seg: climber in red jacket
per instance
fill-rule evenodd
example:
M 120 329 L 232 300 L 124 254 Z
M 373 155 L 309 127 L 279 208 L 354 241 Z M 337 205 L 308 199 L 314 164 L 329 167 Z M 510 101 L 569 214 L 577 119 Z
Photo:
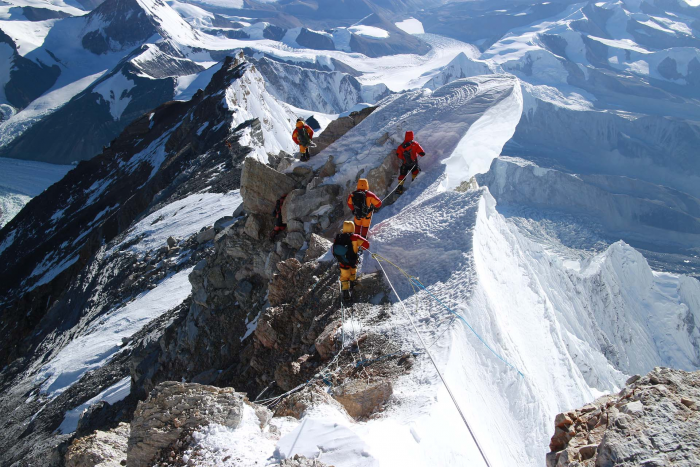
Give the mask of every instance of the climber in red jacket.
M 396 150 L 398 158 L 403 162 L 400 168 L 400 174 L 398 178 L 399 182 L 399 186 L 397 188 L 397 193 L 402 194 L 404 190 L 403 186 L 404 180 L 410 170 L 412 174 L 412 180 L 414 180 L 420 171 L 420 168 L 418 164 L 418 156 L 425 157 L 425 153 L 422 147 L 417 142 L 413 140 L 414 136 L 413 131 L 407 131 L 405 135 L 405 140 Z
M 297 118 L 296 127 L 292 134 L 292 138 L 295 144 L 299 145 L 300 151 L 300 161 L 308 161 L 310 157 L 309 152 L 309 148 L 312 144 L 313 133 L 314 135 L 313 129 L 300 118 Z

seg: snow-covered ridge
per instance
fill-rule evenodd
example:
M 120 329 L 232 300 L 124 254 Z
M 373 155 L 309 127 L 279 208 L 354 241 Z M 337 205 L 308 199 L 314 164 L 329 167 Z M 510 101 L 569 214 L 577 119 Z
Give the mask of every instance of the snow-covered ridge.
M 427 89 L 389 96 L 381 102 L 379 108 L 342 138 L 324 150 L 321 155 L 332 154 L 339 165 L 338 173 L 327 180 L 328 183 L 345 184 L 355 180 L 358 173 L 369 174 L 386 156 L 394 157 L 394 150 L 403 140 L 404 131 L 415 131 L 415 138 L 426 148 L 430 148 L 430 156 L 421 161 L 421 167 L 432 168 L 452 156 L 448 164 L 458 164 L 464 157 L 458 150 L 471 127 L 500 102 L 512 112 L 508 112 L 501 138 L 492 138 L 492 144 L 503 146 L 514 130 L 520 115 L 518 110 L 521 102 L 519 81 L 511 75 L 490 75 L 455 81 L 434 91 Z M 474 165 L 474 158 L 471 165 L 453 170 L 450 176 L 450 183 L 458 184 L 465 179 L 470 178 L 483 163 Z M 487 167 L 490 162 L 490 158 L 498 156 L 500 149 L 495 153 L 491 151 L 483 155 Z M 325 157 L 317 157 L 311 164 L 320 167 L 325 161 Z

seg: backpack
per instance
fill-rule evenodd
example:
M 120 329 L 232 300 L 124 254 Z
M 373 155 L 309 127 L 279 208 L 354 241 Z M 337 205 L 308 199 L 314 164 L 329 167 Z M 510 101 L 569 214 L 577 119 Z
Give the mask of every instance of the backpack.
M 358 256 L 354 249 L 351 238 L 352 234 L 348 233 L 341 233 L 336 236 L 333 246 L 333 255 L 341 264 L 349 266 L 354 266 L 357 264 Z
M 306 129 L 303 125 L 302 127 L 297 129 L 297 138 L 301 146 L 307 146 L 307 147 L 311 145 L 311 138 L 310 138 Z
M 362 190 L 358 190 L 352 193 L 353 213 L 358 219 L 364 218 L 368 216 L 370 210 L 367 204 L 367 196 L 365 191 Z
M 404 160 L 404 164 L 408 164 L 413 161 L 412 157 L 411 156 L 411 152 L 410 148 L 412 144 L 412 141 L 408 141 L 403 143 L 402 146 L 404 150 L 403 152 Z

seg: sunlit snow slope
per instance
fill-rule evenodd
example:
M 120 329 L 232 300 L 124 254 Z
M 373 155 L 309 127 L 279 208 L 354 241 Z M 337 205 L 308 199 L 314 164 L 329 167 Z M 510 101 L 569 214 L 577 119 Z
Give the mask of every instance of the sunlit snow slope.
M 362 141 L 376 142 L 385 131 L 394 136 L 409 128 L 417 131 L 417 139 L 432 149 L 422 162 L 423 172 L 397 202 L 376 214 L 370 237 L 371 249 L 418 277 L 433 295 L 467 320 L 473 331 L 424 292 L 413 290 L 402 274 L 385 262 L 389 277 L 414 318 L 492 465 L 499 466 L 542 466 L 555 414 L 586 403 L 602 392 L 619 389 L 629 374 L 644 373 L 659 365 L 691 370 L 700 367 L 700 334 L 693 324 L 700 318 L 700 283 L 689 277 L 653 272 L 641 254 L 621 241 L 576 269 L 528 238 L 496 210 L 496 202 L 486 188 L 462 192 L 450 190 L 482 169 L 484 154 L 498 155 L 504 143 L 512 136 L 522 102 L 517 79 L 495 75 L 452 82 L 438 91 L 404 95 L 390 100 L 335 145 L 352 148 Z M 481 457 L 429 360 L 423 355 L 413 373 L 400 380 L 394 388 L 395 402 L 382 418 L 358 425 L 328 411 L 307 414 L 306 423 L 280 441 L 277 455 L 316 454 L 335 465 L 483 465 Z M 361 146 L 340 156 L 343 165 L 334 182 L 352 181 L 359 170 L 372 168 L 385 153 L 375 145 L 370 151 Z M 398 302 L 389 322 L 378 329 L 410 350 L 422 350 Z M 328 430 L 347 439 L 350 447 L 309 448 L 317 437 L 329 438 Z M 377 262 L 366 254 L 362 272 L 379 271 Z

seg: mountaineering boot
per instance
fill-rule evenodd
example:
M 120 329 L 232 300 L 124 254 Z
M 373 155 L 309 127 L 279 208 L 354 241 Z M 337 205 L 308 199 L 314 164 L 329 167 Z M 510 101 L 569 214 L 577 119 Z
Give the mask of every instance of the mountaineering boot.
M 397 194 L 399 195 L 403 194 L 404 190 L 403 183 L 400 183 L 397 188 L 396 191 Z
M 348 302 L 351 301 L 351 297 L 350 290 L 342 290 L 342 299 L 344 302 Z
M 412 173 L 412 181 L 416 179 L 414 178 L 416 178 L 418 174 L 417 173 L 413 174 L 415 173 Z

